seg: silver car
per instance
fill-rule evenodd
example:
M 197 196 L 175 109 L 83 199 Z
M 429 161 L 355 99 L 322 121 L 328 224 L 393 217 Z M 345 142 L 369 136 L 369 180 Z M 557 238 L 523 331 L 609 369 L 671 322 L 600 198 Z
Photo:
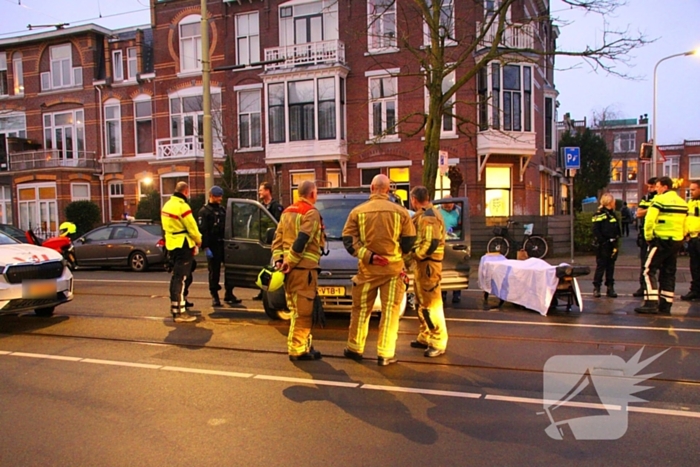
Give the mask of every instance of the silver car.
M 92 266 L 107 267 L 129 267 L 132 271 L 141 272 L 146 270 L 151 266 L 164 264 L 165 258 L 165 248 L 161 225 L 145 221 L 126 221 L 112 223 L 96 228 L 74 241 L 76 258 L 78 267 L 88 267 Z

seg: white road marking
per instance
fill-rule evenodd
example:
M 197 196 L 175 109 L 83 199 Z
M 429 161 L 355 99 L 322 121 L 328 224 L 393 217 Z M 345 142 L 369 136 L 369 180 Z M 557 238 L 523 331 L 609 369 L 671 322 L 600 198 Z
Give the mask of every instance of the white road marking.
M 511 324 L 520 325 L 543 326 L 563 327 L 584 328 L 607 329 L 641 330 L 644 331 L 662 331 L 667 333 L 671 330 L 677 332 L 700 333 L 700 329 L 669 327 L 638 326 L 624 325 L 604 325 L 594 324 L 572 323 L 540 322 L 529 322 L 513 320 L 494 320 L 470 318 L 446 318 L 446 321 L 482 323 L 493 324 Z M 402 319 L 418 319 L 415 317 L 405 317 Z
M 388 386 L 302 378 L 267 375 L 256 375 L 245 373 L 172 366 L 168 366 L 130 362 L 33 353 L 6 351 L 0 351 L 0 355 L 74 362 L 137 368 L 201 374 L 217 376 L 222 376 L 294 383 L 386 391 L 460 398 L 478 399 L 502 402 L 521 403 L 541 405 L 551 402 L 559 402 L 533 398 L 473 393 L 469 392 L 435 390 L 424 388 L 415 388 L 395 386 Z M 630 412 L 700 419 L 700 413 L 688 410 L 680 410 L 646 407 L 628 406 L 627 410 Z M 561 405 L 573 407 L 591 408 L 605 410 L 620 410 L 621 406 L 615 406 L 593 403 L 577 402 L 569 401 Z

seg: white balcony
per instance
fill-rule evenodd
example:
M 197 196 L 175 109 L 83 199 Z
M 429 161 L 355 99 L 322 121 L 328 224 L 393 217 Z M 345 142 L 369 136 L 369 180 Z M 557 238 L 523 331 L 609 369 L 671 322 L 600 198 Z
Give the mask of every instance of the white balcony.
M 161 160 L 183 159 L 192 158 L 204 158 L 204 152 L 203 143 L 200 136 L 193 135 L 180 137 L 156 139 L 156 159 Z M 223 148 L 220 142 L 214 140 L 213 145 L 213 155 L 221 157 L 224 155 Z
M 535 38 L 537 34 L 536 24 L 532 23 L 526 23 L 522 24 L 514 24 L 507 26 L 502 37 L 499 47 L 518 49 L 531 49 L 535 48 Z M 492 46 L 496 36 L 498 23 L 494 22 L 484 36 L 480 44 L 481 47 L 487 48 Z M 477 21 L 476 28 L 477 35 L 481 35 L 482 31 L 483 23 Z
M 278 164 L 287 164 L 305 162 L 313 164 L 325 161 L 337 161 L 340 166 L 344 181 L 347 181 L 347 161 L 348 157 L 347 142 L 343 140 L 332 139 L 334 140 L 315 140 L 268 144 L 265 149 L 265 163 L 269 165 Z
M 14 153 L 9 154 L 9 164 L 8 171 L 19 171 L 49 169 L 63 168 L 86 169 L 97 170 L 98 166 L 98 162 L 94 152 L 76 151 L 70 152 L 53 149 L 41 149 L 43 150 Z
M 265 65 L 265 71 L 290 69 L 299 66 L 345 64 L 345 47 L 343 42 L 338 40 L 328 40 L 330 41 L 315 42 L 300 44 L 296 44 L 280 47 L 265 49 L 265 61 L 283 60 L 282 61 Z

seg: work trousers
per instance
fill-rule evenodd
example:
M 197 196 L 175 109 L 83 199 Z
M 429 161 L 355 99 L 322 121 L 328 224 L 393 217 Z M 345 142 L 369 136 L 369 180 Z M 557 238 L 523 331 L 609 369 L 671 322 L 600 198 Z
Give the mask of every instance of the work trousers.
M 362 277 L 359 273 L 354 279 L 352 294 L 353 301 L 347 348 L 361 355 L 364 351 L 372 309 L 378 294 L 381 302 L 381 314 L 377 347 L 377 353 L 379 357 L 389 358 L 394 357 L 398 335 L 398 331 L 400 315 L 400 306 L 405 294 L 405 285 L 398 275 Z
M 296 356 L 302 355 L 310 350 L 312 343 L 311 330 L 312 326 L 313 304 L 317 291 L 318 271 L 314 269 L 304 269 L 294 268 L 286 275 L 284 284 L 287 303 L 291 316 L 287 342 L 289 356 Z
M 641 287 L 643 288 L 647 287 L 645 285 L 644 266 L 646 262 L 648 253 L 649 251 L 649 247 L 646 241 L 643 238 L 639 239 L 638 237 L 638 245 L 640 245 L 640 267 L 639 282 Z
M 174 314 L 186 312 L 185 303 L 185 299 L 190 285 L 192 281 L 192 273 L 194 262 L 193 249 L 188 247 L 182 247 L 169 251 L 169 253 L 173 266 L 170 284 L 170 289 L 171 311 Z
M 448 339 L 440 284 L 442 277 L 442 262 L 418 261 L 414 270 L 414 286 L 416 298 L 416 308 L 419 321 L 419 329 L 417 341 L 426 344 L 431 347 L 442 350 L 446 349 Z
M 689 240 L 688 247 L 691 277 L 691 282 L 690 291 L 700 295 L 700 237 L 694 237 Z
M 673 302 L 675 287 L 675 278 L 677 266 L 677 256 L 683 245 L 682 241 L 654 239 L 650 244 L 649 249 L 643 271 L 645 282 L 645 300 L 650 301 L 664 301 L 670 306 Z M 658 271 L 658 283 L 656 278 Z
M 605 285 L 608 287 L 614 287 L 614 276 L 615 264 L 617 257 L 616 246 L 616 242 L 605 241 L 604 243 L 598 246 L 596 257 L 596 267 L 593 282 L 594 287 L 599 288 L 603 282 L 603 275 L 605 275 Z
M 212 297 L 218 297 L 218 292 L 221 288 L 220 284 L 221 268 L 224 261 L 224 255 L 223 248 L 219 249 L 211 249 L 213 256 L 212 258 L 207 258 L 208 274 L 209 290 Z M 224 271 L 224 283 L 225 297 L 231 297 L 233 294 L 233 287 L 230 283 L 230 281 L 226 276 Z

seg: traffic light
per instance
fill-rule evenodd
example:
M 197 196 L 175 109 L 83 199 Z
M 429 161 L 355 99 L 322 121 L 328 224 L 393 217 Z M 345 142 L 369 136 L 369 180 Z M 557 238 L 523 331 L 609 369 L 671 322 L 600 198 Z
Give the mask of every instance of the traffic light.
M 639 159 L 642 160 L 650 160 L 652 159 L 652 155 L 653 145 L 650 143 L 642 143 L 640 150 Z

